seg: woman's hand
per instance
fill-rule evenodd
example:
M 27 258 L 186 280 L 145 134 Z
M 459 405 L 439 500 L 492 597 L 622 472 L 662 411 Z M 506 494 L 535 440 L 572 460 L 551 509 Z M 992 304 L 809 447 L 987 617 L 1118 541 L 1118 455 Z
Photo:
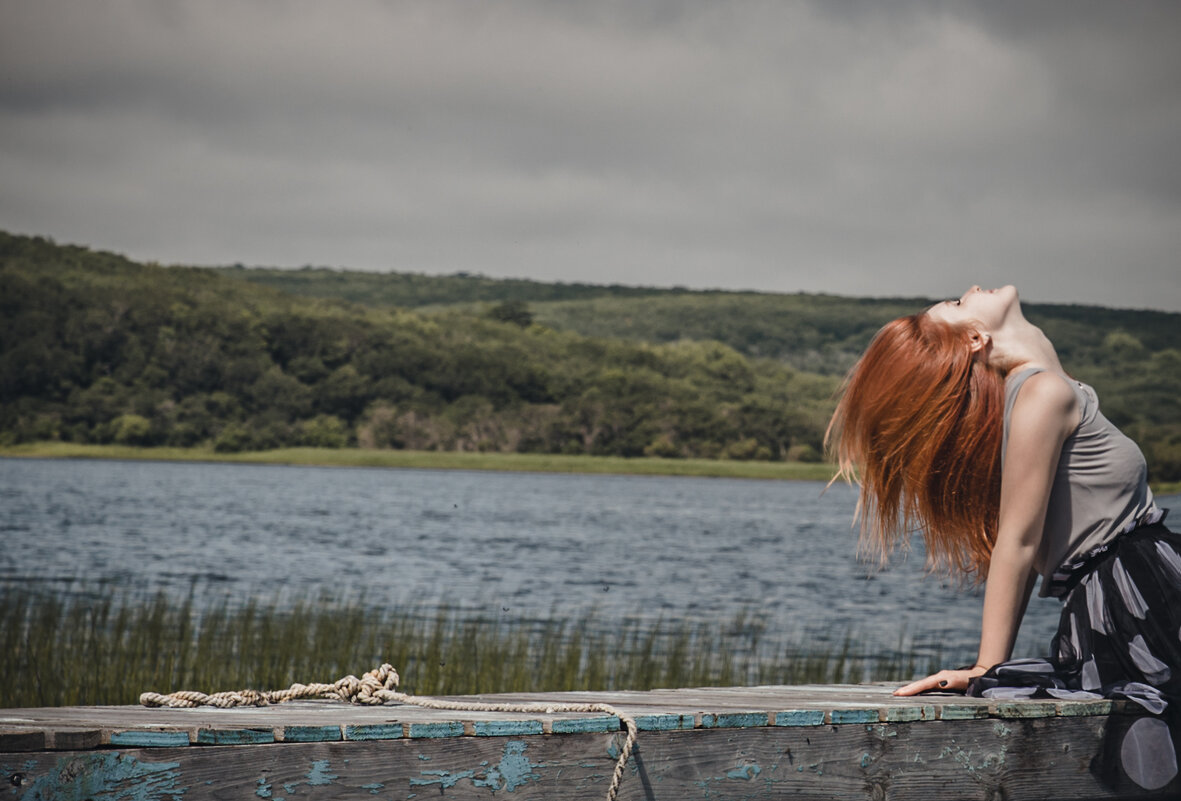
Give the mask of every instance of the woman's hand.
M 964 692 L 967 688 L 970 679 L 985 673 L 987 669 L 980 665 L 975 665 L 970 668 L 950 670 L 944 670 L 901 687 L 894 691 L 894 696 L 909 696 L 931 691 Z

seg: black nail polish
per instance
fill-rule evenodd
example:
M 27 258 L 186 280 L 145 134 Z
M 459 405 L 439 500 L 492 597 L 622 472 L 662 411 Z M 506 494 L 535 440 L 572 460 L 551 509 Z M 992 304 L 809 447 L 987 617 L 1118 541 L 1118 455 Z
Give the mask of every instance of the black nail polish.
M 938 683 L 940 687 L 945 687 L 949 684 L 947 680 L 942 680 Z

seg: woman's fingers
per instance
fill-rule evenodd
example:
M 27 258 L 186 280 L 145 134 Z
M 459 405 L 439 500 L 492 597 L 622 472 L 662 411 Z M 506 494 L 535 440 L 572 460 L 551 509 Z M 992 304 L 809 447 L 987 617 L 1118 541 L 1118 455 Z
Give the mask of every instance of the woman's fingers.
M 916 681 L 899 688 L 895 690 L 893 694 L 897 696 L 909 696 L 936 689 L 941 689 L 937 683 L 942 680 L 937 674 Z
M 897 696 L 908 696 L 931 691 L 952 691 L 961 692 L 965 690 L 971 675 L 971 671 L 953 670 L 944 670 L 896 689 L 893 694 Z

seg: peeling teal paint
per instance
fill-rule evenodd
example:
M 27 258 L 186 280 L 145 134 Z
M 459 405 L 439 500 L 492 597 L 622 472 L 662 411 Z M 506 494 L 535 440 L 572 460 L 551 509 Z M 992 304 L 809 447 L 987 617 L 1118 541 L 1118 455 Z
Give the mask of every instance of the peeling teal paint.
M 885 718 L 887 722 L 899 723 L 902 722 L 913 722 L 921 720 L 933 720 L 935 717 L 935 710 L 934 706 L 916 706 L 914 707 L 892 707 L 885 710 Z
M 939 712 L 940 719 L 945 720 L 963 720 L 987 718 L 989 715 L 988 705 L 968 705 L 960 706 L 944 705 L 940 707 Z
M 512 740 L 507 742 L 502 753 L 502 757 L 497 766 L 487 771 L 484 779 L 473 779 L 473 785 L 480 787 L 487 787 L 494 791 L 501 789 L 511 792 L 531 781 L 539 781 L 541 777 L 534 768 L 544 768 L 544 764 L 533 764 L 526 755 L 527 745 L 524 741 Z
M 1113 704 L 1112 700 L 1097 700 L 1093 701 L 1064 701 L 1057 704 L 1058 715 L 1071 717 L 1082 716 L 1105 716 L 1111 713 Z
M 540 779 L 540 775 L 533 771 L 534 766 L 525 755 L 527 746 L 524 742 L 513 741 L 507 744 L 498 767 L 499 771 L 504 778 L 506 790 L 510 792 L 530 781 L 536 781 Z
M 419 754 L 418 753 L 417 758 L 422 761 L 431 761 L 432 758 L 430 756 L 423 754 Z
M 181 801 L 186 788 L 180 784 L 179 762 L 142 762 L 129 755 L 106 752 L 92 752 L 61 757 L 49 771 L 32 782 L 21 796 L 22 801 L 64 801 L 68 799 L 89 799 L 97 797 L 117 798 L 121 801 Z
M 662 714 L 639 715 L 635 719 L 638 729 L 642 731 L 664 731 L 688 729 L 695 728 L 694 714 L 680 714 L 668 713 Z
M 558 719 L 553 721 L 551 731 L 555 734 L 594 733 L 617 731 L 620 725 L 618 718 L 607 716 L 603 717 L 572 719 Z
M 189 738 L 187 732 L 141 731 L 123 731 L 111 733 L 110 744 L 114 746 L 147 747 L 189 747 Z
M 311 742 L 340 741 L 342 737 L 341 726 L 286 726 L 282 737 L 285 742 L 297 742 L 302 743 Z
M 409 726 L 409 738 L 435 738 L 458 737 L 464 734 L 463 722 L 439 722 L 437 723 L 414 723 Z
M 1020 703 L 1016 702 L 998 703 L 996 707 L 997 716 L 1004 718 L 1029 718 L 1052 717 L 1056 714 L 1056 705 L 1052 702 L 1035 702 L 1025 701 Z
M 420 775 L 430 778 L 417 779 L 412 777 L 409 781 L 411 787 L 416 786 L 439 785 L 440 791 L 454 787 L 462 779 L 474 779 L 475 771 L 470 770 L 454 773 L 443 770 L 431 770 L 429 771 L 421 771 Z
M 877 723 L 879 720 L 879 713 L 877 709 L 835 709 L 831 711 L 831 724 L 840 724 Z
M 774 717 L 774 726 L 818 726 L 824 724 L 824 710 L 784 710 L 776 713 Z
M 210 729 L 199 729 L 196 743 L 203 745 L 238 745 L 269 744 L 275 741 L 273 730 L 246 729 L 232 730 Z
M 321 786 L 330 785 L 332 781 L 340 777 L 330 772 L 330 760 L 316 760 L 311 763 L 311 768 L 306 776 L 308 786 Z
M 865 768 L 872 764 L 873 760 L 872 756 L 868 753 L 863 753 L 860 762 L 861 767 Z
M 8 763 L 0 763 L 0 780 L 6 779 L 17 773 L 24 773 L 26 774 L 36 772 L 40 763 L 34 759 L 26 759 L 19 768 L 15 767 Z M 8 756 L 15 758 L 16 754 L 9 754 Z M 5 754 L 0 754 L 0 756 L 5 756 Z
M 367 740 L 400 739 L 404 736 L 403 724 L 391 724 L 350 725 L 344 727 L 344 739 L 349 740 Z
M 360 789 L 369 791 L 370 795 L 376 795 L 384 788 L 384 784 L 375 782 L 370 784 L 364 785 L 359 788 Z
M 768 725 L 768 715 L 764 712 L 737 712 L 733 713 L 709 714 L 702 715 L 702 728 L 753 728 L 764 727 Z
M 271 786 L 264 777 L 258 779 L 258 787 L 255 792 L 256 796 L 260 798 L 268 799 L 272 798 L 272 791 Z
M 731 779 L 737 779 L 749 781 L 761 774 L 762 770 L 760 766 L 756 764 L 749 764 L 733 769 L 727 773 L 727 777 Z
M 543 734 L 543 723 L 539 720 L 533 721 L 476 721 L 473 728 L 475 736 L 523 736 Z
M 966 750 L 958 746 L 945 746 L 939 753 L 937 758 L 941 759 L 949 756 L 974 777 L 980 771 L 991 771 L 1003 769 L 1006 761 L 1007 746 L 1002 746 L 998 753 L 987 752 L 980 755 L 974 759 L 974 751 Z

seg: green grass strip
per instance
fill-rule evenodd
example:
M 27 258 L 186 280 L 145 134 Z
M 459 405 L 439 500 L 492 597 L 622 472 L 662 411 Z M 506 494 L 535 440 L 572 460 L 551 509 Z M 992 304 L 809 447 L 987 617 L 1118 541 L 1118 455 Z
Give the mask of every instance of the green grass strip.
M 206 447 L 187 448 L 161 447 L 150 448 L 58 442 L 39 442 L 0 446 L 0 457 L 145 460 L 297 465 L 312 466 L 487 470 L 529 472 L 652 475 L 829 481 L 835 469 L 828 463 L 777 462 L 694 459 L 641 458 L 577 455 L 457 452 L 312 448 L 292 448 L 236 453 L 220 453 Z M 1181 481 L 1152 482 L 1151 489 L 1158 495 L 1181 493 Z
M 616 457 L 579 455 L 419 451 L 313 448 L 292 448 L 234 453 L 220 453 L 208 448 L 137 447 L 56 442 L 38 442 L 0 447 L 0 456 L 11 457 L 147 460 L 396 468 L 487 470 L 562 473 L 658 475 L 795 480 L 828 480 L 834 471 L 831 465 L 819 463 Z

